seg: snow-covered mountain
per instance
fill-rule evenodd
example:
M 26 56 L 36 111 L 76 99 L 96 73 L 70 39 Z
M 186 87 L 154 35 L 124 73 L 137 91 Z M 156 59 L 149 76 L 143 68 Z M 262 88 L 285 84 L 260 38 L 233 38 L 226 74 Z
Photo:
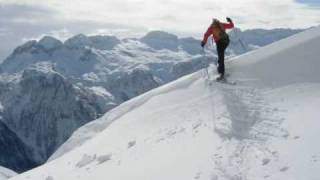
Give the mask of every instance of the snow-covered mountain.
M 159 31 L 153 31 L 139 39 L 125 39 L 121 40 L 112 36 L 93 36 L 77 35 L 63 42 L 47 36 L 38 41 L 30 41 L 15 49 L 13 53 L 0 65 L 0 83 L 1 121 L 17 140 L 15 144 L 6 145 L 8 152 L 16 154 L 17 157 L 12 156 L 7 160 L 6 150 L 0 152 L 1 159 L 0 164 L 20 172 L 45 162 L 58 147 L 68 139 L 77 128 L 99 117 L 106 112 L 125 101 L 161 85 L 207 66 L 216 59 L 211 47 L 203 51 L 199 45 L 200 41 L 193 38 L 179 38 L 175 35 Z M 237 48 L 243 48 L 235 41 L 231 47 L 229 54 L 240 52 Z M 241 32 L 236 34 L 241 36 Z M 4 136 L 4 140 L 9 137 Z
M 25 69 L 21 75 L 14 80 L 1 82 L 3 87 L 1 94 L 1 101 L 3 108 L 1 113 L 2 117 L 2 122 L 22 140 L 33 151 L 23 154 L 38 164 L 46 160 L 71 134 L 75 130 L 80 126 L 98 117 L 102 113 L 106 112 L 106 105 L 101 105 L 97 102 L 101 101 L 106 102 L 107 100 L 105 97 L 97 95 L 90 90 L 79 86 L 73 85 L 61 75 L 52 69 L 51 65 L 38 63 L 36 66 Z M 16 167 L 7 166 L 11 168 L 17 170 Z M 9 152 L 13 152 L 13 149 L 9 149 Z M 27 167 L 29 168 L 34 167 L 34 165 Z M 22 165 L 20 161 L 17 165 Z M 17 169 L 18 170 L 26 170 L 24 169 Z M 5 77 L 3 79 L 9 79 Z M 12 154 L 10 157 L 14 157 Z
M 0 166 L 0 180 L 5 180 L 10 178 L 16 175 L 17 175 L 17 173 L 11 170 Z
M 227 62 L 227 70 L 230 74 L 227 83 L 221 83 L 213 81 L 215 74 L 215 68 L 211 66 L 208 72 L 204 69 L 184 77 L 134 98 L 120 105 L 107 113 L 101 118 L 82 127 L 60 149 L 61 156 L 35 169 L 12 178 L 12 180 L 31 179 L 35 180 L 110 179 L 124 180 L 131 179 L 160 179 L 213 179 L 217 180 L 244 179 L 270 179 L 274 180 L 287 179 L 302 179 L 315 180 L 320 178 L 318 171 L 320 167 L 320 146 L 317 142 L 319 131 L 320 79 L 318 52 L 320 45 L 320 26 L 247 54 L 235 58 Z M 71 148 L 70 144 L 76 148 Z

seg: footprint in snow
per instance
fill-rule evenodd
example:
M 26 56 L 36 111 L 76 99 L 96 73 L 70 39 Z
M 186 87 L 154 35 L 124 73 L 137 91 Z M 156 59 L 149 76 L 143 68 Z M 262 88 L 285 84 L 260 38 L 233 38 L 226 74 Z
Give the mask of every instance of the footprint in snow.
M 85 154 L 81 157 L 83 158 L 75 165 L 79 168 L 81 168 L 91 163 L 96 160 L 96 155 L 89 155 Z
M 279 157 L 279 153 L 277 151 L 273 151 L 270 153 L 274 156 L 272 157 L 278 158 Z
M 55 179 L 51 176 L 47 176 L 46 179 L 47 180 L 53 180 Z
M 320 157 L 316 155 L 313 155 L 312 157 L 312 161 L 315 162 L 319 162 L 320 161 Z
M 270 177 L 270 175 L 265 175 L 264 177 L 265 179 Z
M 134 146 L 135 144 L 136 146 L 136 141 L 132 141 L 128 142 L 128 148 L 130 148 Z
M 279 170 L 282 172 L 284 172 L 288 170 L 290 168 L 287 166 L 283 167 Z
M 283 132 L 282 137 L 288 139 L 290 135 L 288 131 L 282 128 L 281 129 L 282 134 Z
M 211 175 L 211 176 L 210 180 L 218 180 L 220 178 L 216 175 Z
M 111 156 L 113 155 L 110 154 L 106 154 L 108 155 L 102 155 L 97 157 L 98 164 L 101 164 L 110 160 L 111 160 Z
M 294 139 L 299 139 L 301 137 L 299 136 L 295 136 Z
M 270 161 L 270 159 L 266 158 L 262 160 L 262 165 L 267 165 Z
M 197 123 L 195 124 L 194 124 L 192 128 L 195 130 L 199 128 L 201 125 L 201 123 Z
M 199 179 L 201 175 L 201 173 L 199 172 L 195 175 L 194 179 Z
M 178 133 L 176 132 L 178 131 L 172 130 L 167 133 L 168 136 L 172 136 Z

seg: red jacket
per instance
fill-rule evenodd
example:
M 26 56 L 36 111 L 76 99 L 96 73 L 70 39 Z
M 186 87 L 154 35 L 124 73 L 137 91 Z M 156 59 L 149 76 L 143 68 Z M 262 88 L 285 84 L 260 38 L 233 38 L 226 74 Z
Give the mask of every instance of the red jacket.
M 203 40 L 204 43 L 207 43 L 208 38 L 212 35 L 215 42 L 218 42 L 220 39 L 218 31 L 221 31 L 219 30 L 218 29 L 211 26 L 210 26 L 204 35 Z M 234 24 L 232 23 L 221 23 L 224 29 L 230 29 L 234 28 Z

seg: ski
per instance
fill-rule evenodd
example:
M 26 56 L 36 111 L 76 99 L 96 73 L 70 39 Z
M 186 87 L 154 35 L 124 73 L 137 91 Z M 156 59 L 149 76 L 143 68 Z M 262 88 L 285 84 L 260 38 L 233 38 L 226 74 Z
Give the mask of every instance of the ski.
M 217 75 L 219 76 L 215 78 L 216 82 L 223 83 L 231 85 L 236 85 L 236 82 L 232 81 L 230 81 L 226 78 L 230 76 L 231 75 L 227 74 L 223 76 L 219 75 Z

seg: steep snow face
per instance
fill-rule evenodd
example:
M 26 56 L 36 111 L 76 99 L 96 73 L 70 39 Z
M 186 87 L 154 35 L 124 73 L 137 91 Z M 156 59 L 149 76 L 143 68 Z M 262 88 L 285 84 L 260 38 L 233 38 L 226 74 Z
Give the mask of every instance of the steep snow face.
M 247 72 L 245 76 L 255 77 L 257 80 L 257 85 L 269 87 L 276 87 L 298 83 L 317 83 L 319 79 L 318 74 L 319 61 L 317 60 L 316 50 L 319 46 L 320 37 L 318 36 L 319 32 L 317 32 L 320 28 L 313 28 L 297 35 L 290 37 L 290 42 L 286 41 L 280 41 L 265 47 L 262 51 L 255 51 L 233 59 L 233 68 L 231 73 L 235 74 L 235 76 L 244 74 L 240 71 Z M 238 62 L 240 59 L 244 61 L 243 63 Z M 268 71 L 272 68 L 272 72 Z
M 71 149 L 70 144 L 79 146 L 68 153 L 38 168 L 17 176 L 12 180 L 29 179 L 39 180 L 46 179 L 70 180 L 75 179 L 147 179 L 220 179 L 224 180 L 237 179 L 319 179 L 319 164 L 320 145 L 316 143 L 319 135 L 320 115 L 318 108 L 320 104 L 320 73 L 313 67 L 319 67 L 318 52 L 320 45 L 320 28 L 315 28 L 227 62 L 227 70 L 230 74 L 226 83 L 220 83 L 213 80 L 215 73 L 215 68 L 211 67 L 187 76 L 130 100 L 107 113 L 99 119 L 90 123 L 79 129 L 69 141 L 63 145 L 60 154 Z M 301 65 L 301 56 L 304 57 L 304 65 Z
M 17 175 L 17 173 L 11 170 L 0 166 L 0 180 L 5 180 L 10 178 L 16 175 Z

